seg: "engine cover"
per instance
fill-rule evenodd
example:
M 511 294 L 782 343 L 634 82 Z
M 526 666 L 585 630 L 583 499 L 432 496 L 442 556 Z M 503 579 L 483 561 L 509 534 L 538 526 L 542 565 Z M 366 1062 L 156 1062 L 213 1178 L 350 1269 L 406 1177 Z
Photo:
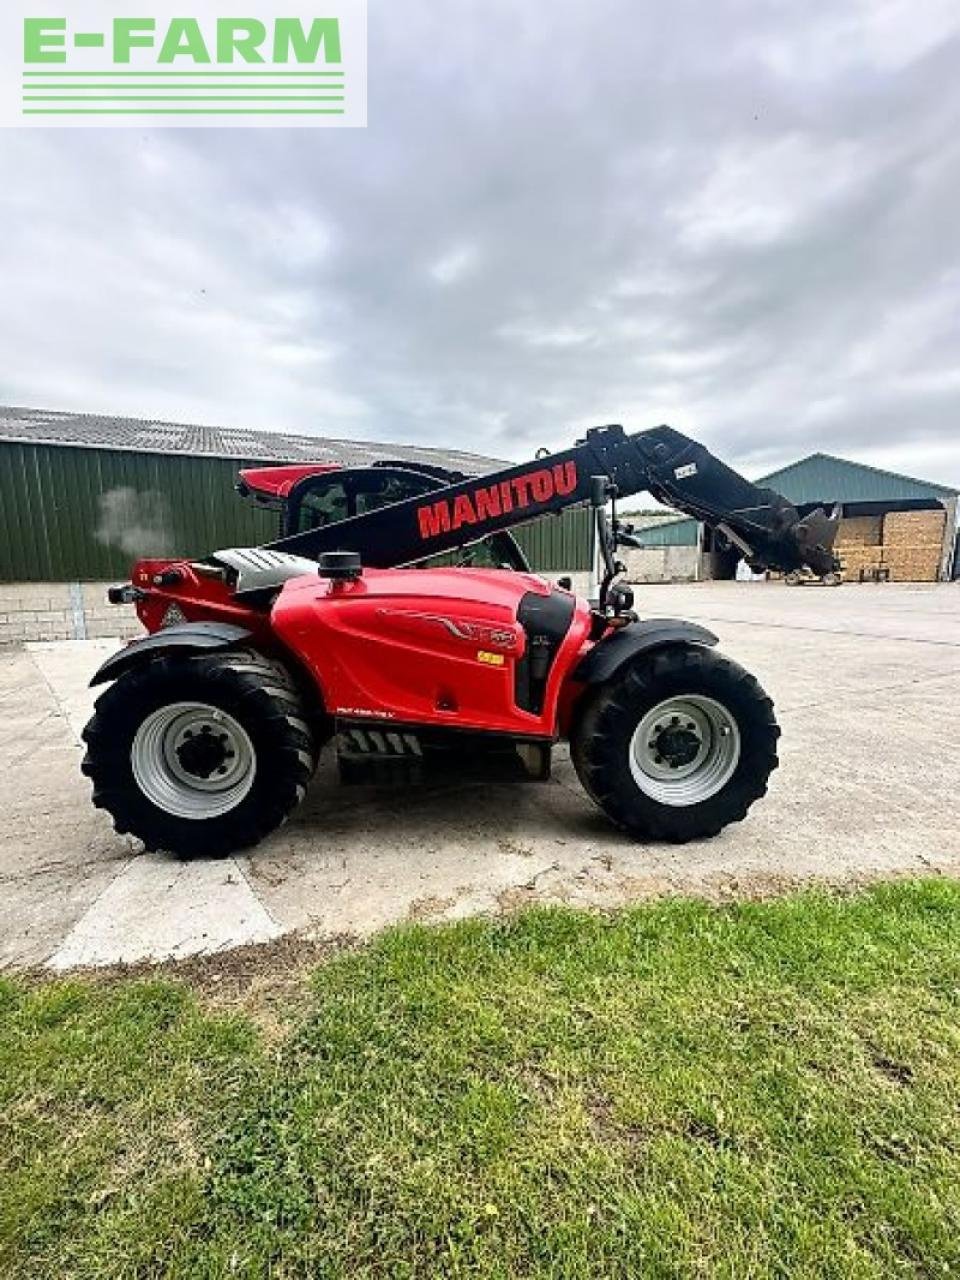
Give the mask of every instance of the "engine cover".
M 366 570 L 355 583 L 300 578 L 285 584 L 274 606 L 271 621 L 275 633 L 308 667 L 321 688 L 327 712 L 339 720 L 469 727 L 527 737 L 552 737 L 556 730 L 556 693 L 562 672 L 568 670 L 590 631 L 590 612 L 587 604 L 530 573 L 460 569 Z

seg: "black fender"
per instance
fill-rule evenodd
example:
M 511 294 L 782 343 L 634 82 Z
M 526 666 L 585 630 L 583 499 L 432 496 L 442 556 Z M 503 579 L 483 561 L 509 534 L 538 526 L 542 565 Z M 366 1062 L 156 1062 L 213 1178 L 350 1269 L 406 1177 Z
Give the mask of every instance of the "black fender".
M 144 637 L 135 640 L 103 663 L 90 682 L 91 687 L 113 680 L 133 668 L 169 651 L 206 652 L 231 648 L 250 640 L 253 634 L 247 629 L 232 624 L 211 621 L 177 623 Z
M 670 645 L 695 645 L 711 647 L 718 643 L 718 637 L 704 627 L 687 621 L 672 619 L 647 619 L 631 622 L 602 639 L 582 658 L 573 671 L 571 678 L 578 682 L 590 685 L 607 683 L 627 663 L 640 654 Z

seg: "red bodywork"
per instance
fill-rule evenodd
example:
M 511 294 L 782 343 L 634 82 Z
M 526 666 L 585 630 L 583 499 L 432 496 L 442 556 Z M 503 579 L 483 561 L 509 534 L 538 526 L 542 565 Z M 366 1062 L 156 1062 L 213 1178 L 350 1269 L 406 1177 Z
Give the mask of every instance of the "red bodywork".
M 305 478 L 337 471 L 344 469 L 338 464 L 298 464 L 244 469 L 239 472 L 241 482 L 253 492 L 263 497 L 286 498 L 294 486 Z
M 365 570 L 357 581 L 333 582 L 310 573 L 290 580 L 281 588 L 270 609 L 250 607 L 234 598 L 225 581 L 202 575 L 188 562 L 142 561 L 136 565 L 132 583 L 147 593 L 136 608 L 148 631 L 159 631 L 172 604 L 189 622 L 207 619 L 231 622 L 250 629 L 259 648 L 289 659 L 317 686 L 326 713 L 338 717 L 490 731 L 523 737 L 553 738 L 566 732 L 569 710 L 579 690 L 569 677 L 579 658 L 591 647 L 593 616 L 587 602 L 576 598 L 571 624 L 550 668 L 541 715 L 517 706 L 514 690 L 516 662 L 523 656 L 528 637 L 516 618 L 522 597 L 531 593 L 547 596 L 556 589 L 539 576 L 508 571 L 457 568 Z M 178 583 L 158 586 L 156 577 L 172 570 L 180 574 Z

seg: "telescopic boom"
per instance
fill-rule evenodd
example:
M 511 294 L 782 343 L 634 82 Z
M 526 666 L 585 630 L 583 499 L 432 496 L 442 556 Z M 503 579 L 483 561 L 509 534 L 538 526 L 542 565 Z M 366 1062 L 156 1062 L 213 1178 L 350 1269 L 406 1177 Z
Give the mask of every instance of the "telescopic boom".
M 352 550 L 370 567 L 397 567 L 457 548 L 544 515 L 591 501 L 591 478 L 603 476 L 621 499 L 647 490 L 656 499 L 704 522 L 738 548 L 752 567 L 790 570 L 808 566 L 819 575 L 837 567 L 832 551 L 839 520 L 818 509 L 803 518 L 788 500 L 773 490 L 754 485 L 714 457 L 704 446 L 666 425 L 628 435 L 620 425 L 591 428 L 572 448 L 477 478 L 469 479 L 326 526 L 299 533 L 269 544 L 271 549 L 315 558 L 327 551 Z

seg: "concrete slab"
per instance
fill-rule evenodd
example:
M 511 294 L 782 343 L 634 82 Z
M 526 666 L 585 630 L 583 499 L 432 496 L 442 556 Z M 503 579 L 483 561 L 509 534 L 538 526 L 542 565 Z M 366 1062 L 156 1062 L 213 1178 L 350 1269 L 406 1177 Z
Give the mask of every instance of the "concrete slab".
M 130 861 L 83 915 L 48 961 L 49 967 L 58 970 L 146 960 L 167 960 L 227 949 L 243 944 L 269 941 L 282 931 L 253 893 L 235 860 L 179 862 L 163 855 L 145 854 Z
M 105 816 L 90 805 L 89 786 L 79 771 L 80 754 L 74 733 L 59 704 L 29 653 L 15 651 L 0 655 L 0 809 L 4 817 L 0 832 L 0 964 L 41 964 L 129 860 L 136 848 L 134 842 L 116 836 Z M 77 683 L 85 684 L 86 663 Z
M 69 640 L 31 643 L 25 646 L 56 701 L 59 712 L 67 722 L 76 743 L 80 746 L 82 729 L 93 714 L 94 703 L 102 688 L 90 688 L 89 680 L 100 665 L 122 646 L 118 637 L 87 640 Z
M 216 949 L 295 928 L 323 935 L 369 932 L 399 919 L 441 919 L 547 900 L 606 906 L 666 891 L 744 894 L 814 877 L 841 880 L 908 872 L 960 870 L 960 586 L 851 585 L 832 590 L 749 583 L 643 587 L 638 594 L 643 615 L 691 617 L 717 630 L 725 652 L 756 673 L 775 699 L 783 731 L 780 765 L 765 800 L 716 840 L 680 847 L 633 843 L 611 828 L 582 792 L 565 751 L 559 750 L 552 782 L 510 786 L 473 781 L 402 791 L 340 788 L 327 761 L 303 805 L 281 832 L 236 861 L 182 864 L 160 856 L 144 857 L 91 808 L 75 742 L 92 700 L 85 683 L 110 643 L 39 646 L 0 658 L 0 796 L 10 821 L 0 835 L 0 963 L 54 963 L 57 967 Z

